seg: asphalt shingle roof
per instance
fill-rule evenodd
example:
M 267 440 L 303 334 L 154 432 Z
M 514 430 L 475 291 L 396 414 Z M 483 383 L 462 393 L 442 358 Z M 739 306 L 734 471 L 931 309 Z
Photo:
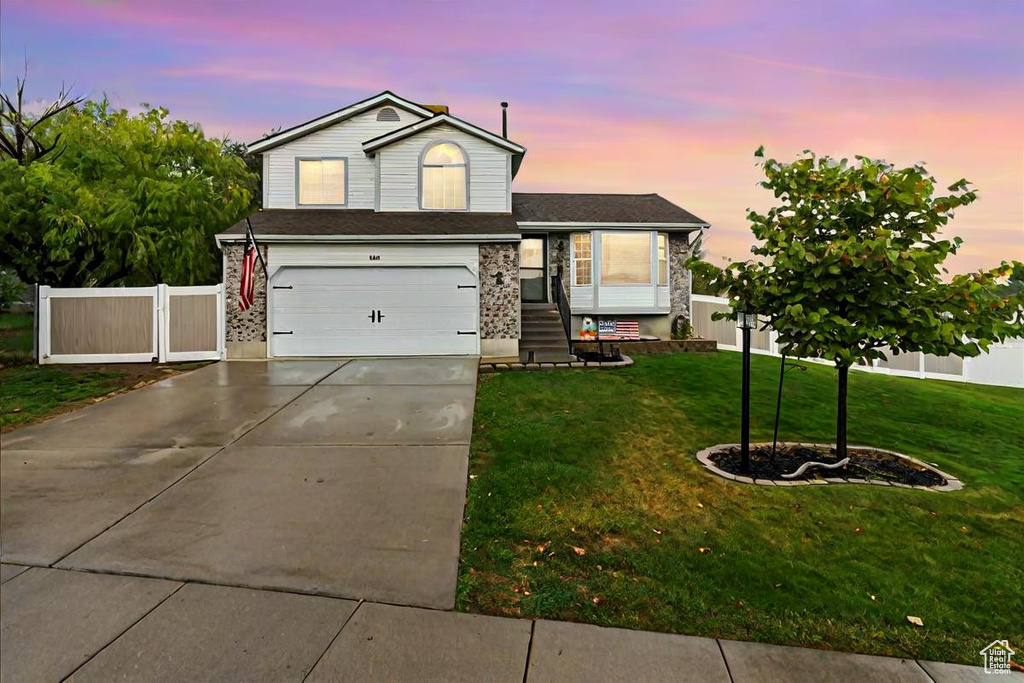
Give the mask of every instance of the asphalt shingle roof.
M 517 221 L 528 222 L 638 223 L 675 223 L 708 224 L 704 220 L 656 194 L 593 194 L 571 193 L 512 193 L 513 214 Z
M 262 235 L 453 235 L 518 235 L 519 229 L 513 216 L 508 214 L 469 212 L 376 212 L 372 210 L 337 209 L 267 209 L 252 214 L 250 218 L 257 240 Z M 245 222 L 241 221 L 223 233 L 229 235 L 245 235 Z

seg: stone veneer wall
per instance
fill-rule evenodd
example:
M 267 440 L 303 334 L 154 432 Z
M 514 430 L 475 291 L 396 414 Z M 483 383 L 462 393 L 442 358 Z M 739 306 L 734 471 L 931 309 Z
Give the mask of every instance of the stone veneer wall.
M 226 342 L 267 342 L 267 314 L 266 282 L 261 265 L 257 261 L 255 279 L 255 298 L 252 306 L 245 312 L 239 310 L 239 291 L 241 272 L 241 260 L 244 248 L 243 244 L 224 243 L 222 247 L 225 258 L 226 318 Z M 268 246 L 263 245 L 259 248 L 266 262 Z
M 681 314 L 690 319 L 690 297 L 691 275 L 685 264 L 690 254 L 690 249 L 687 233 L 669 233 L 669 258 L 671 318 L 674 320 L 676 316 Z
M 481 339 L 519 339 L 520 329 L 519 249 L 516 243 L 499 243 L 495 244 L 481 244 L 479 248 L 480 290 L 480 327 Z
M 562 280 L 566 301 L 570 299 L 571 284 L 570 279 L 571 275 L 570 262 L 570 233 L 551 233 L 548 238 L 549 260 L 549 277 L 557 274 L 558 265 L 562 265 L 563 270 Z

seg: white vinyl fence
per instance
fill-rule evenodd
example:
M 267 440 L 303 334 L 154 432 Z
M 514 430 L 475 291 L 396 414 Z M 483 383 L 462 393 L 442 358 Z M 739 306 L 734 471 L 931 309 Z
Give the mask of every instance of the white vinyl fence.
M 1001 344 L 993 344 L 988 352 L 972 358 L 961 358 L 954 356 L 941 357 L 920 352 L 887 356 L 885 360 L 875 360 L 871 366 L 853 366 L 864 371 L 926 379 L 939 379 L 972 383 L 1024 388 L 1024 339 L 1016 338 Z M 742 334 L 733 320 L 712 321 L 712 313 L 729 311 L 729 298 L 693 294 L 691 322 L 695 336 L 716 340 L 721 350 L 739 351 L 742 347 Z M 774 330 L 753 330 L 751 337 L 751 353 L 780 356 Z
M 225 302 L 223 285 L 184 287 L 161 285 L 150 287 L 97 288 L 68 289 L 39 286 L 36 310 L 38 330 L 38 361 L 42 364 L 68 363 L 171 362 L 220 359 L 224 357 Z

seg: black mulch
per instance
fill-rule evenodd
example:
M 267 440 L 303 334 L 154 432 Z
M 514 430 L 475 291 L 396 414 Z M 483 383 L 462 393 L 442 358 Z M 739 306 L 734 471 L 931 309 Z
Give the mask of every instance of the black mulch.
M 771 459 L 770 447 L 759 446 L 751 449 L 750 468 L 748 472 L 741 471 L 740 448 L 734 447 L 711 455 L 710 459 L 719 468 L 732 474 L 749 476 L 758 479 L 787 481 L 832 478 L 882 480 L 889 482 L 928 487 L 945 485 L 946 481 L 943 477 L 931 470 L 906 459 L 882 452 L 852 448 L 848 449 L 849 463 L 843 467 L 834 469 L 810 468 L 798 477 L 787 479 L 780 475 L 794 472 L 805 462 L 812 461 L 833 464 L 839 461 L 833 448 L 785 445 L 777 448 L 774 460 Z

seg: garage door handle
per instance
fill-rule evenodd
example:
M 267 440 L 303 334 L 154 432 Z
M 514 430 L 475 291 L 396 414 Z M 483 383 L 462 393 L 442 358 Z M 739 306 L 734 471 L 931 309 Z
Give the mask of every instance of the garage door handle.
M 278 335 L 289 335 L 293 334 L 293 331 L 275 331 L 271 334 Z
M 458 290 L 459 289 L 475 289 L 478 287 L 475 285 L 457 285 Z
M 273 286 L 273 289 L 286 289 L 290 290 L 293 289 L 293 286 Z
M 457 331 L 458 336 L 459 335 L 474 335 L 474 336 L 478 333 L 474 331 Z

